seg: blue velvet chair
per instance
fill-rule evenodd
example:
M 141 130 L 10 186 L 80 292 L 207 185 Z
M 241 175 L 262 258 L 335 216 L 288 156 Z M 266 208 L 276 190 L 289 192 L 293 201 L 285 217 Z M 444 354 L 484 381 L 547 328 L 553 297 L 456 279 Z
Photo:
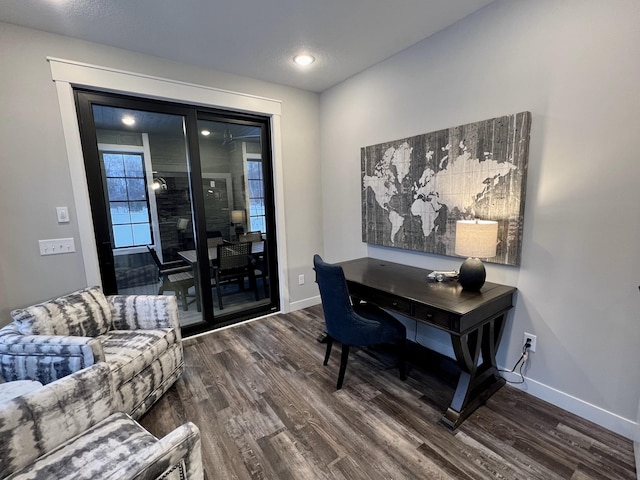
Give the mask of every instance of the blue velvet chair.
M 343 269 L 339 266 L 324 262 L 320 256 L 316 254 L 313 259 L 317 282 L 320 291 L 325 319 L 327 336 L 326 341 L 327 347 L 324 361 L 324 365 L 328 364 L 334 340 L 342 345 L 341 361 L 337 385 L 337 390 L 342 387 L 350 349 L 351 346 L 370 346 L 388 343 L 395 343 L 399 345 L 400 355 L 399 361 L 400 377 L 403 381 L 406 377 L 405 368 L 405 353 L 406 329 L 404 325 L 388 313 L 374 305 L 366 303 L 352 305 L 349 295 Z

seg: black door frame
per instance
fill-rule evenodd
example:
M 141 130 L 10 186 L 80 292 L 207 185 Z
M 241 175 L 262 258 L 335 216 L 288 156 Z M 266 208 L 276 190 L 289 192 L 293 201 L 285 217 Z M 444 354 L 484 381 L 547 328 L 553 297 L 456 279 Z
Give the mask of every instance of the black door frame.
M 94 104 L 120 108 L 178 115 L 184 117 L 187 156 L 192 210 L 194 220 L 196 247 L 198 258 L 208 258 L 206 223 L 204 208 L 204 195 L 201 187 L 202 177 L 197 123 L 198 119 L 255 126 L 260 127 L 267 230 L 267 255 L 270 289 L 270 303 L 266 306 L 255 307 L 241 311 L 213 317 L 213 298 L 211 292 L 201 295 L 203 318 L 202 323 L 181 327 L 186 335 L 193 334 L 228 325 L 278 310 L 280 305 L 277 255 L 273 163 L 269 117 L 219 109 L 181 104 L 172 102 L 78 88 L 73 88 L 86 173 L 101 280 L 105 294 L 117 294 L 114 259 L 111 242 L 111 233 L 99 155 L 96 131 L 92 108 Z M 209 278 L 209 262 L 198 262 L 200 278 Z

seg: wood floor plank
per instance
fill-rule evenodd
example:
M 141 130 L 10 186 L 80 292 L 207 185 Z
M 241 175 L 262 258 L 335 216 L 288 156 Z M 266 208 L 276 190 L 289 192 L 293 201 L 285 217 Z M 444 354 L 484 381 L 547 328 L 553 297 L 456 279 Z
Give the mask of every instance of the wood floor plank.
M 325 329 L 321 305 L 286 314 L 276 315 L 184 341 L 185 371 L 176 383 L 140 421 L 156 436 L 162 436 L 188 420 L 200 427 L 206 479 L 272 480 L 342 480 L 435 479 L 450 480 L 519 479 L 623 480 L 636 478 L 632 441 L 506 385 L 453 432 L 439 422 L 455 391 L 456 373 L 454 362 L 418 349 L 409 356 L 407 381 L 399 380 L 396 352 L 390 348 L 352 349 L 342 390 L 335 390 L 341 346 L 336 345 L 328 366 L 322 366 L 326 346 L 315 339 Z

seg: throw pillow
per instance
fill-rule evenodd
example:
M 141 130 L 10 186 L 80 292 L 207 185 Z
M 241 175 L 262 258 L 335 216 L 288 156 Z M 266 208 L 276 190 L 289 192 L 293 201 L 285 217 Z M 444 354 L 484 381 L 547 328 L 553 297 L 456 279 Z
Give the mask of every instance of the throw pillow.
M 95 337 L 108 332 L 111 321 L 111 312 L 110 307 L 100 287 L 95 286 L 74 292 L 56 299 L 22 309 L 17 309 L 11 312 L 16 328 L 24 335 L 57 335 Z

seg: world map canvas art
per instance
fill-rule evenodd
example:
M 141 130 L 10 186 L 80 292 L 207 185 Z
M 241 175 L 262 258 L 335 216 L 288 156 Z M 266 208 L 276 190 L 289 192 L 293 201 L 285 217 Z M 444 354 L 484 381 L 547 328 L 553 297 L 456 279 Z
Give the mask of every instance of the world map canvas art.
M 478 122 L 361 148 L 362 192 L 362 236 L 365 243 L 445 255 L 454 255 L 456 220 L 467 219 L 495 220 L 499 223 L 497 256 L 486 260 L 496 263 L 514 265 L 520 264 L 531 117 L 529 111 Z

